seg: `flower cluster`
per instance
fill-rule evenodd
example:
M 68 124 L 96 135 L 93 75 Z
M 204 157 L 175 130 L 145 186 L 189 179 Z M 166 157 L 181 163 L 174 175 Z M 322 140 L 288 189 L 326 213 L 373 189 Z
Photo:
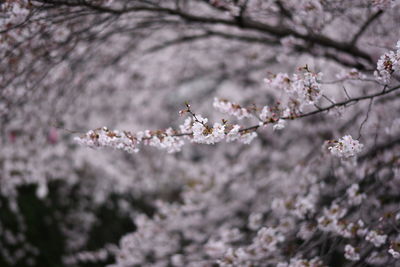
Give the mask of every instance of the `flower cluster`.
M 389 84 L 391 80 L 391 77 L 393 73 L 400 70 L 400 41 L 399 41 L 396 46 L 397 51 L 390 51 L 386 53 L 381 56 L 377 63 L 377 69 L 374 73 L 378 81 L 382 82 L 384 84 Z
M 261 126 L 265 125 L 269 123 L 273 123 L 273 130 L 280 130 L 284 128 L 286 124 L 286 121 L 281 117 L 289 117 L 291 114 L 290 109 L 288 108 L 283 109 L 280 105 L 279 103 L 273 107 L 267 106 L 267 105 L 262 108 L 260 113 L 259 114 L 260 121 L 259 125 Z
M 193 115 L 193 116 L 186 119 L 183 125 L 180 126 L 181 134 L 184 137 L 195 143 L 206 144 L 214 144 L 226 140 L 226 142 L 238 141 L 246 144 L 250 144 L 253 139 L 257 137 L 257 133 L 251 129 L 246 129 L 237 124 L 230 124 L 224 120 L 220 123 L 216 122 L 211 127 L 208 123 L 208 119 L 204 118 L 200 115 Z
M 211 251 L 215 255 L 220 255 L 224 250 L 225 252 L 222 256 L 218 262 L 220 266 L 249 266 L 252 261 L 257 260 L 265 259 L 266 256 L 271 255 L 278 250 L 278 245 L 285 240 L 284 234 L 280 233 L 278 229 L 271 227 L 263 227 L 258 231 L 256 236 L 253 239 L 251 244 L 247 246 L 234 249 L 226 246 L 224 242 L 214 242 L 207 245 L 208 250 Z M 237 238 L 238 233 L 234 234 Z
M 394 6 L 395 0 L 372 0 L 373 7 L 374 6 L 375 6 L 381 9 L 386 9 Z
M 139 141 L 141 140 L 140 137 L 137 137 L 128 132 L 121 132 L 116 130 L 112 131 L 105 127 L 104 127 L 88 131 L 85 135 L 80 137 L 76 137 L 75 140 L 78 144 L 83 145 L 90 147 L 110 147 L 123 150 L 129 153 L 135 152 L 139 151 L 137 147 Z M 151 135 L 149 132 L 143 132 L 141 135 L 143 137 Z
M 355 80 L 366 79 L 367 77 L 366 75 L 362 73 L 358 70 L 354 68 L 350 70 L 344 70 L 340 72 L 340 73 L 336 75 L 337 78 L 341 80 Z
M 193 138 L 193 142 L 198 143 L 209 144 L 213 144 L 217 143 L 221 141 L 225 138 L 225 125 L 224 125 L 220 123 L 216 123 L 211 127 L 207 125 L 208 119 L 197 116 L 195 121 L 193 121 L 192 126 Z
M 331 154 L 337 157 L 342 158 L 347 158 L 354 157 L 359 153 L 362 151 L 363 146 L 358 140 L 354 140 L 350 135 L 345 135 L 347 136 L 344 136 L 338 140 L 329 141 L 329 145 L 331 145 L 327 148 L 330 150 Z
M 277 249 L 277 245 L 285 240 L 285 238 L 277 229 L 269 227 L 264 227 L 259 230 L 255 239 L 254 242 L 255 247 L 262 250 L 263 251 L 272 252 L 276 250 Z
M 194 117 L 188 117 L 178 131 L 172 129 L 152 131 L 148 130 L 135 133 L 126 131 L 110 130 L 105 127 L 89 131 L 82 136 L 74 138 L 78 144 L 90 147 L 108 147 L 123 150 L 130 153 L 139 151 L 139 145 L 146 145 L 165 150 L 169 153 L 179 152 L 185 143 L 183 139 L 189 139 L 191 142 L 203 144 L 214 144 L 226 140 L 228 143 L 237 140 L 245 144 L 249 144 L 258 135 L 253 129 L 243 129 L 238 125 L 234 125 L 225 123 L 214 123 L 212 127 L 208 125 L 208 119 L 196 114 Z
M 351 261 L 358 261 L 360 259 L 360 255 L 354 247 L 349 244 L 348 243 L 345 247 L 345 255 L 344 253 L 345 258 Z
M 321 98 L 322 94 L 320 83 L 322 77 L 322 73 L 317 73 L 310 71 L 307 66 L 299 69 L 299 73 L 294 74 L 290 77 L 287 73 L 279 73 L 275 75 L 272 75 L 264 80 L 268 87 L 273 89 L 279 91 L 285 92 L 289 97 L 289 101 L 288 106 L 294 111 L 302 111 L 305 106 L 309 105 L 313 105 Z
M 374 244 L 375 247 L 379 247 L 384 244 L 386 243 L 387 235 L 384 235 L 378 234 L 378 232 L 374 230 L 372 230 L 368 232 L 365 238 L 368 241 Z
M 389 249 L 388 252 L 392 257 L 396 259 L 400 259 L 400 242 L 392 241 Z
M 363 193 L 361 193 L 359 192 L 360 188 L 358 184 L 352 184 L 346 191 L 348 196 L 348 200 L 350 205 L 354 205 L 356 206 L 361 204 L 362 202 L 366 197 L 367 196 Z
M 254 213 L 250 214 L 247 227 L 252 230 L 256 230 L 260 228 L 262 224 L 262 214 L 260 213 Z
M 18 24 L 23 22 L 29 14 L 29 2 L 24 0 L 20 1 L 5 1 L 0 8 L 1 11 L 7 11 L 7 15 L 5 15 L 2 19 L 0 23 L 0 29 L 4 29 L 4 27 L 8 27 L 17 25 Z
M 215 98 L 213 104 L 214 108 L 223 113 L 226 114 L 236 117 L 237 119 L 250 118 L 252 117 L 251 110 L 246 108 L 241 107 L 239 104 L 229 102 L 229 101 L 225 99 L 221 99 Z
M 293 199 L 285 199 L 275 198 L 272 202 L 271 206 L 274 211 L 278 213 L 287 213 L 292 214 L 298 218 L 304 219 L 308 214 L 309 216 L 315 212 L 315 205 L 318 198 L 318 190 L 312 187 L 306 196 L 298 196 Z
M 343 236 L 347 237 L 352 235 L 352 229 L 353 225 L 351 224 L 348 225 L 344 223 L 341 219 L 345 216 L 347 212 L 346 208 L 341 207 L 335 203 L 334 202 L 329 209 L 325 208 L 323 211 L 324 215 L 318 218 L 317 220 L 319 229 L 326 232 L 332 232 L 337 234 Z
M 96 251 L 83 251 L 78 253 L 74 255 L 70 255 L 63 258 L 63 263 L 67 265 L 76 265 L 79 263 L 93 263 L 105 261 L 110 254 L 112 254 L 112 250 L 116 250 L 115 245 L 109 245 L 105 248 L 102 248 Z

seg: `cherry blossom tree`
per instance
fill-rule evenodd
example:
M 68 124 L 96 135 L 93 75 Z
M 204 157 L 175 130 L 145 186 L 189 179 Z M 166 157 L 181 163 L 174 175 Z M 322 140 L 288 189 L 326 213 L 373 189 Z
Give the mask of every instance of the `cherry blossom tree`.
M 0 51 L 3 64 L 0 65 L 0 127 L 1 131 L 0 170 L 0 235 L 0 265 L 9 266 L 43 265 L 146 266 L 398 266 L 400 257 L 400 212 L 399 208 L 400 162 L 400 49 L 398 1 L 384 0 L 191 0 L 136 0 L 7 0 L 0 4 Z M 51 256 L 50 247 L 37 242 L 35 236 L 45 236 L 45 224 L 53 238 L 62 240 L 56 256 Z M 31 220 L 35 205 L 41 207 L 39 222 Z

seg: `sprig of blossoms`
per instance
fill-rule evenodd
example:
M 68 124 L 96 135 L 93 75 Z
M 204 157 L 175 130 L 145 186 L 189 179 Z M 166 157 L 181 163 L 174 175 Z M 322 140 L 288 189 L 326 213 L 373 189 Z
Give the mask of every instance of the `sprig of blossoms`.
M 207 144 L 214 144 L 223 140 L 225 136 L 225 126 L 220 123 L 216 123 L 211 127 L 207 125 L 208 119 L 202 117 L 198 115 L 197 116 L 195 120 L 192 125 L 193 138 L 193 142 Z
M 252 129 L 243 129 L 240 125 L 236 124 L 228 124 L 227 121 L 223 120 L 222 123 L 214 123 L 212 127 L 208 125 L 208 119 L 204 118 L 200 115 L 196 115 L 192 113 L 192 117 L 188 117 L 180 128 L 183 134 L 190 138 L 191 142 L 206 144 L 214 144 L 220 142 L 225 139 L 226 142 L 239 141 L 245 144 L 249 144 L 253 139 L 257 137 L 257 133 Z
M 239 104 L 229 102 L 228 100 L 224 99 L 222 99 L 214 98 L 213 107 L 222 113 L 231 115 L 239 119 L 247 118 L 251 118 L 252 117 L 251 110 L 246 108 L 241 107 Z
M 117 130 L 109 130 L 105 127 L 89 131 L 81 137 L 76 137 L 75 140 L 78 144 L 83 145 L 94 148 L 95 147 L 107 147 L 124 150 L 129 153 L 140 151 L 137 146 L 143 137 L 150 136 L 150 133 L 145 133 L 139 134 L 135 136 L 129 132 L 121 132 Z
M 164 149 L 171 153 L 179 151 L 184 144 L 184 141 L 179 136 L 175 136 L 177 133 L 171 127 L 164 131 L 160 130 L 156 131 L 150 131 L 148 130 L 134 134 L 130 132 L 126 131 L 110 130 L 105 127 L 89 131 L 81 137 L 76 137 L 75 140 L 78 144 L 88 146 L 93 148 L 96 147 L 107 147 L 126 151 L 127 153 L 139 152 L 139 145 L 142 144 Z
M 279 101 L 275 106 L 271 107 L 267 105 L 262 108 L 260 113 L 259 114 L 259 119 L 261 120 L 259 124 L 261 126 L 265 125 L 269 123 L 273 123 L 273 130 L 280 130 L 284 128 L 286 124 L 286 122 L 283 118 L 282 120 L 281 117 L 288 117 L 292 114 L 291 113 L 289 108 L 284 108 L 284 109 L 281 107 Z
M 377 63 L 377 69 L 374 73 L 376 79 L 384 84 L 389 84 L 393 73 L 400 70 L 400 40 L 396 45 L 396 51 L 390 51 L 386 53 L 381 56 Z
M 179 152 L 185 143 L 183 139 L 189 139 L 191 142 L 203 144 L 214 144 L 226 140 L 227 142 L 238 141 L 248 145 L 257 135 L 254 128 L 247 129 L 235 124 L 229 124 L 224 119 L 222 123 L 215 122 L 211 127 L 208 123 L 208 119 L 190 112 L 193 115 L 185 120 L 184 124 L 179 127 L 180 131 L 169 128 L 165 130 L 158 130 L 154 131 L 146 130 L 141 132 L 133 133 L 126 131 L 110 130 L 105 127 L 89 131 L 80 137 L 75 138 L 78 144 L 88 146 L 93 148 L 98 147 L 106 147 L 123 150 L 130 153 L 139 151 L 139 145 L 146 145 L 165 150 L 169 153 Z
M 144 142 L 148 142 L 148 145 L 162 149 L 166 149 L 168 153 L 172 153 L 179 152 L 184 144 L 184 142 L 181 137 L 180 139 L 178 136 L 174 136 L 175 132 L 172 128 L 168 128 L 165 132 L 161 131 L 157 133 L 159 134 L 154 135 L 149 139 Z
M 302 111 L 303 107 L 309 105 L 313 105 L 321 98 L 322 94 L 322 90 L 320 85 L 320 81 L 322 77 L 322 73 L 316 73 L 309 70 L 308 66 L 304 66 L 306 67 L 299 68 L 299 74 L 294 73 L 291 77 L 285 73 L 279 73 L 275 75 L 272 75 L 264 80 L 268 87 L 273 88 L 271 89 L 282 91 L 286 93 L 290 99 L 289 104 L 294 110 L 296 109 Z
M 146 131 L 135 133 L 124 131 L 111 131 L 104 127 L 90 131 L 80 137 L 74 138 L 79 144 L 91 147 L 109 147 L 117 149 L 121 149 L 128 152 L 139 152 L 139 145 L 147 145 L 166 150 L 170 153 L 178 152 L 184 144 L 184 139 L 187 138 L 192 142 L 204 144 L 214 144 L 220 142 L 225 139 L 228 142 L 237 140 L 248 145 L 257 136 L 256 129 L 261 126 L 272 123 L 273 124 L 273 130 L 280 130 L 285 127 L 286 121 L 281 118 L 291 117 L 295 118 L 296 110 L 301 111 L 304 105 L 314 104 L 321 96 L 321 90 L 318 82 L 322 73 L 315 73 L 310 71 L 307 66 L 299 69 L 300 74 L 294 74 L 291 79 L 287 74 L 280 73 L 264 81 L 271 86 L 286 91 L 291 100 L 291 107 L 282 107 L 279 101 L 276 106 L 272 107 L 264 106 L 259 115 L 260 124 L 249 128 L 244 128 L 235 124 L 227 124 L 226 119 L 220 123 L 216 122 L 212 126 L 208 124 L 208 119 L 195 114 L 192 112 L 188 103 L 186 105 L 186 109 L 180 111 L 180 115 L 188 113 L 192 116 L 186 119 L 183 125 L 179 126 L 180 131 L 169 128 L 166 130 Z M 252 110 L 248 108 L 244 108 L 237 104 L 228 101 L 215 98 L 213 104 L 216 109 L 240 119 L 253 117 Z M 253 111 L 257 111 L 256 106 Z
M 337 157 L 342 158 L 348 158 L 356 156 L 356 155 L 362 151 L 363 145 L 358 140 L 354 140 L 350 135 L 345 135 L 347 136 L 344 136 L 338 140 L 329 141 L 330 146 L 327 148 L 330 150 L 331 154 Z

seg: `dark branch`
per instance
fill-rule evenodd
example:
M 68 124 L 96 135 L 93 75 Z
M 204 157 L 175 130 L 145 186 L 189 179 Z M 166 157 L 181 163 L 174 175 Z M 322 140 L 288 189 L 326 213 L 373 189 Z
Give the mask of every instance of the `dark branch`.
M 383 14 L 383 10 L 379 10 L 370 17 L 367 20 L 362 26 L 359 30 L 354 36 L 350 43 L 352 45 L 350 46 L 355 46 L 357 42 L 361 36 L 367 29 L 372 23 L 374 21 L 378 18 Z

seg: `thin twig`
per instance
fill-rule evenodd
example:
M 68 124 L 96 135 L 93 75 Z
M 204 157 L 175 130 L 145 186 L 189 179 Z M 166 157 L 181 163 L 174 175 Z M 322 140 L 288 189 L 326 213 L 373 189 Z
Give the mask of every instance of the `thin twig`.
M 369 113 L 370 113 L 373 101 L 373 98 L 371 98 L 370 101 L 367 112 L 365 119 L 362 122 L 359 129 L 357 141 L 358 140 L 362 137 L 362 129 L 364 125 L 367 121 L 369 117 Z

